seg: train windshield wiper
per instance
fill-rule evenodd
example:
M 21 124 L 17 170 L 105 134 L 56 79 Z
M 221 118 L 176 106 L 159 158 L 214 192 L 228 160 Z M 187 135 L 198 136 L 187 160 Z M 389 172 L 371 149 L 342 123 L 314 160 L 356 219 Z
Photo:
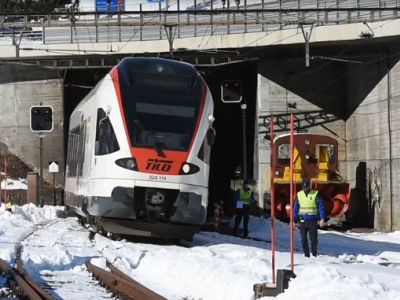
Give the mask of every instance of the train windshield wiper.
M 159 146 L 160 142 L 154 133 L 152 135 L 154 139 L 150 144 L 154 148 L 158 155 L 158 156 L 162 157 L 166 157 L 165 154 Z M 145 132 L 145 130 L 138 119 L 135 119 L 134 121 L 137 126 L 139 127 L 140 131 Z M 148 138 L 146 138 L 146 142 L 148 143 Z

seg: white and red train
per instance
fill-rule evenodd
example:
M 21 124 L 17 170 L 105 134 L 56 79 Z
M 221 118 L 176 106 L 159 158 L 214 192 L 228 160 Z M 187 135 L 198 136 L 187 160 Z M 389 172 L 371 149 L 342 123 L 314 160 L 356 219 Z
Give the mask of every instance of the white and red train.
M 95 227 L 96 231 L 124 235 L 137 235 L 179 239 L 192 237 L 205 222 L 208 200 L 208 185 L 210 152 L 215 136 L 215 132 L 212 126 L 214 105 L 210 91 L 205 81 L 192 65 L 182 62 L 158 58 L 133 57 L 124 59 L 107 74 L 74 110 L 70 118 L 65 187 L 65 204 L 84 219 Z

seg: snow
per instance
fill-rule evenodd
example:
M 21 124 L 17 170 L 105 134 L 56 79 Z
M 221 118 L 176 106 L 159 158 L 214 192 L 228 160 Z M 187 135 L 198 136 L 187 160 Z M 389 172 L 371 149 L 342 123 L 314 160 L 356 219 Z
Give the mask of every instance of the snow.
M 4 190 L 7 186 L 7 190 L 27 190 L 27 184 L 26 179 L 13 179 L 7 178 L 7 182 L 3 179 L 1 183 L 1 189 Z
M 21 244 L 25 247 L 22 256 L 26 270 L 31 276 L 50 287 L 52 295 L 61 299 L 94 299 L 111 298 L 110 294 L 93 280 L 85 267 L 85 262 L 90 262 L 106 270 L 106 261 L 111 262 L 131 277 L 168 299 L 212 300 L 216 299 L 239 300 L 247 300 L 254 299 L 253 287 L 255 283 L 271 283 L 271 258 L 270 243 L 226 236 L 216 233 L 202 232 L 196 235 L 189 248 L 174 246 L 154 245 L 121 241 L 112 241 L 98 235 L 90 242 L 87 230 L 79 225 L 75 217 L 67 217 L 62 207 L 45 206 L 41 209 L 31 204 L 20 207 L 14 205 L 11 212 L 6 211 L 3 205 L 0 209 L 0 257 L 13 264 L 15 257 L 15 248 Z M 375 299 L 400 300 L 400 232 L 388 233 L 347 233 L 320 232 L 319 239 L 320 256 L 316 258 L 304 258 L 301 253 L 299 235 L 296 230 L 295 235 L 295 273 L 297 277 L 291 281 L 288 290 L 275 298 L 279 300 L 308 300 L 313 297 L 322 297 L 326 300 L 348 299 L 367 300 Z M 276 221 L 277 242 L 276 264 L 278 269 L 290 269 L 289 236 L 288 225 Z M 250 236 L 266 240 L 270 240 L 270 222 L 266 219 L 252 217 L 250 221 Z

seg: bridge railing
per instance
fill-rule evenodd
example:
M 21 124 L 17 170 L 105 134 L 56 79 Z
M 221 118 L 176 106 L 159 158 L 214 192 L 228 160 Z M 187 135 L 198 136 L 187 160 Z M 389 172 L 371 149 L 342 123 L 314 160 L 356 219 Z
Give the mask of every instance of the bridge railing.
M 164 27 L 172 25 L 175 38 L 201 37 L 205 39 L 209 36 L 241 33 L 262 32 L 268 34 L 274 31 L 297 28 L 300 21 L 304 21 L 309 23 L 318 22 L 330 24 L 352 22 L 356 20 L 382 20 L 386 18 L 397 18 L 397 10 L 400 6 L 400 0 L 284 0 L 280 1 L 258 0 L 240 0 L 239 8 L 234 0 L 226 0 L 226 6 L 222 8 L 222 0 L 172 0 L 167 2 L 149 3 L 143 3 L 110 8 L 111 14 L 104 14 L 104 8 L 97 9 L 103 14 L 95 14 L 95 6 L 80 7 L 75 10 L 82 14 L 74 14 L 74 22 L 71 22 L 71 13 L 63 12 L 57 14 L 29 17 L 23 13 L 15 14 L 0 13 L 0 45 L 10 45 L 18 43 L 21 45 L 34 44 L 107 43 L 138 41 L 167 40 L 168 35 Z M 316 9 L 330 9 L 331 11 L 286 12 L 283 10 L 295 10 L 297 9 L 309 10 Z M 273 12 L 250 12 L 256 9 L 276 10 Z M 361 8 L 367 8 L 370 10 L 354 11 Z M 26 28 L 21 38 L 21 28 Z M 111 11 L 119 11 L 118 15 Z M 243 12 L 243 8 L 250 11 Z

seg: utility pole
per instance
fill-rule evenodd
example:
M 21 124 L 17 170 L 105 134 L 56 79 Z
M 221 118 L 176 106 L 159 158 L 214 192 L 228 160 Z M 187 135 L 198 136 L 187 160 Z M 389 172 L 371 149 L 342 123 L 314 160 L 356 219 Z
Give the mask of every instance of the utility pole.
M 40 184 L 39 197 L 39 206 L 43 207 L 44 204 L 43 197 L 43 140 L 45 132 L 52 132 L 54 127 L 53 118 L 53 109 L 50 105 L 43 106 L 41 102 L 39 106 L 35 105 L 31 107 L 29 112 L 30 114 L 30 127 L 31 131 L 38 134 L 39 142 L 39 163 L 40 181 L 39 186 Z

